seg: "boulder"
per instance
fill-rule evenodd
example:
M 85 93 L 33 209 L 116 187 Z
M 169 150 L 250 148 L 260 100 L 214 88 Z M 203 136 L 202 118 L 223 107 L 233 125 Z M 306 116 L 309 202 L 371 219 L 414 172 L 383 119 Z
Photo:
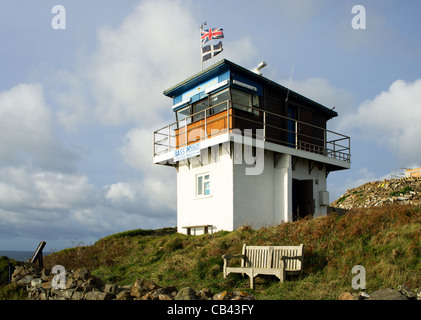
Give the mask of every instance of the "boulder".
M 116 295 L 116 300 L 133 300 L 133 296 L 132 296 L 130 291 L 128 290 L 124 290 L 120 292 Z
M 160 288 L 159 286 L 152 281 L 143 279 L 136 279 L 135 283 L 133 285 L 131 290 L 131 294 L 133 297 L 140 298 L 149 292 L 157 289 Z
M 180 289 L 174 298 L 174 300 L 195 300 L 197 299 L 195 291 L 191 288 L 189 287 L 185 287 L 181 289 Z
M 367 300 L 407 300 L 407 297 L 402 294 L 398 290 L 390 288 L 385 288 L 387 289 L 381 289 L 370 293 L 370 298 Z
M 100 291 L 91 291 L 87 293 L 86 292 L 85 299 L 88 300 L 109 300 L 113 298 L 114 298 L 114 296 L 108 293 Z
M 400 292 L 404 295 L 409 299 L 416 299 L 417 297 L 417 296 L 411 289 L 404 285 L 399 285 L 397 289 L 398 289 L 399 293 Z
M 73 275 L 73 276 L 75 280 L 86 280 L 91 277 L 90 271 L 86 268 L 81 268 L 76 270 L 75 271 Z
M 117 295 L 119 290 L 118 285 L 114 284 L 106 284 L 103 291 L 110 294 L 115 295 Z
M 233 298 L 234 298 L 234 296 L 231 292 L 225 291 L 217 293 L 213 296 L 213 300 L 229 300 Z
M 348 292 L 343 292 L 339 295 L 338 300 L 358 300 L 358 297 L 354 296 L 352 293 Z

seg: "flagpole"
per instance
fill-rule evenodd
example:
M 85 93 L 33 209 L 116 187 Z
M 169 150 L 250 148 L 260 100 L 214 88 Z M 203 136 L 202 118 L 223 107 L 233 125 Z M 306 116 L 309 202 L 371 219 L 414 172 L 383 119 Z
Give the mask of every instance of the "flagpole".
M 200 38 L 199 36 L 200 42 L 200 51 L 201 67 L 201 71 L 203 71 L 203 64 L 202 49 L 203 48 L 202 45 L 201 34 L 202 36 L 203 25 L 206 25 L 206 22 L 203 22 L 205 23 L 201 25 L 200 30 Z

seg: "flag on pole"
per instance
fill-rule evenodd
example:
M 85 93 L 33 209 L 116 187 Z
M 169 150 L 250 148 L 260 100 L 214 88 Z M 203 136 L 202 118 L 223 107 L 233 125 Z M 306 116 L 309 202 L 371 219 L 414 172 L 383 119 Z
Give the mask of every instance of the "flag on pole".
M 208 45 L 204 47 L 202 47 L 202 62 L 212 58 L 218 54 L 223 51 L 222 42 L 223 41 L 219 41 L 219 43 L 215 45 Z
M 221 28 L 211 28 L 209 29 L 201 30 L 201 41 L 202 45 L 206 43 L 207 41 L 224 38 L 223 31 L 223 29 Z

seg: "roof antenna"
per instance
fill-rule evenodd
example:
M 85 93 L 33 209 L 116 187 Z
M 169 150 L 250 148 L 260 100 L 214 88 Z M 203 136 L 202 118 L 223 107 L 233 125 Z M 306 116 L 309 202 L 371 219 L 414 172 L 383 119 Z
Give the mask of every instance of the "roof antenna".
M 289 93 L 291 85 L 292 76 L 293 76 L 294 65 L 293 63 L 290 77 L 288 88 L 287 95 L 285 101 L 286 102 L 288 101 Z

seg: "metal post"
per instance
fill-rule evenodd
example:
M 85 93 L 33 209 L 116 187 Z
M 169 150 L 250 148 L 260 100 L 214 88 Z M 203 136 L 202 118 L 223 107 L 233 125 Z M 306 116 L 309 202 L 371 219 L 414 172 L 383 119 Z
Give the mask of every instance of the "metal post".
M 205 112 L 204 121 L 205 119 L 205 141 L 207 138 L 207 110 L 209 109 L 207 109 L 203 112 Z
M 170 147 L 171 149 L 170 142 L 170 126 L 168 126 L 168 152 L 170 152 Z
M 187 117 L 185 120 L 185 143 L 187 147 L 188 144 L 187 129 Z
M 263 111 L 263 141 L 267 140 L 265 139 L 266 137 L 266 111 Z
M 231 102 L 230 100 L 229 105 L 227 105 L 227 130 L 228 134 L 230 132 L 229 129 L 230 129 L 229 126 L 229 111 L 231 107 Z

